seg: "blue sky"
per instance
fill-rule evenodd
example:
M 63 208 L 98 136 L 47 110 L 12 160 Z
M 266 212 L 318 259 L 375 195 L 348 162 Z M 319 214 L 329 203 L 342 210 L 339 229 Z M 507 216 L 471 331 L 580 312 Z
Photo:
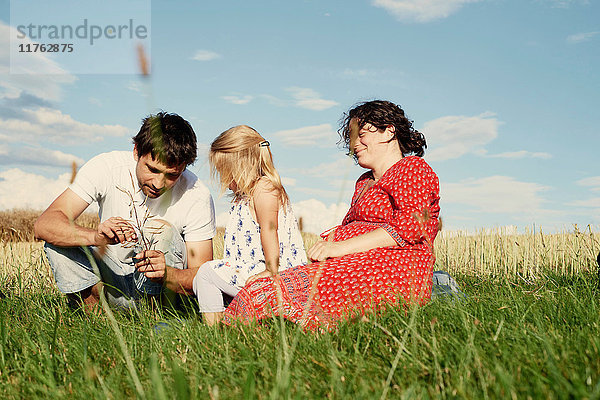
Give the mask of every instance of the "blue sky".
M 9 1 L 1 0 L 0 15 L 0 210 L 18 207 L 43 208 L 66 187 L 72 159 L 80 164 L 99 152 L 132 149 L 131 140 L 144 116 L 159 109 L 178 113 L 191 122 L 202 145 L 198 161 L 191 168 L 211 187 L 221 222 L 228 204 L 209 180 L 205 156 L 209 142 L 228 127 L 243 123 L 253 126 L 271 142 L 275 162 L 294 205 L 308 230 L 316 231 L 340 221 L 350 199 L 354 182 L 361 172 L 336 145 L 338 120 L 355 102 L 379 98 L 399 103 L 428 140 L 425 158 L 440 177 L 442 217 L 447 230 L 489 228 L 502 226 L 541 227 L 547 232 L 572 228 L 573 224 L 600 226 L 599 112 L 600 98 L 600 4 L 591 0 L 414 0 L 257 2 L 151 1 L 151 76 L 146 79 L 133 73 L 75 73 L 70 64 L 46 54 L 31 58 L 31 70 L 62 72 L 54 75 L 10 74 L 9 39 L 16 29 L 11 24 Z M 114 67 L 132 68 L 136 61 L 135 43 L 120 43 L 130 51 L 107 53 L 101 65 L 108 72 Z M 119 20 L 142 11 L 130 7 L 93 13 L 84 5 L 72 9 L 73 18 L 113 15 Z M 79 66 L 89 60 L 79 53 Z

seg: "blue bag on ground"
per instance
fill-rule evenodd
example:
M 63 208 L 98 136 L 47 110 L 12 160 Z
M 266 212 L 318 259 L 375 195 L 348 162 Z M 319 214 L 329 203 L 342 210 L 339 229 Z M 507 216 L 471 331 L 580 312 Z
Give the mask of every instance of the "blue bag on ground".
M 432 294 L 431 298 L 439 298 L 448 297 L 462 299 L 466 298 L 466 295 L 460 290 L 458 285 L 451 275 L 444 271 L 433 271 L 433 279 Z

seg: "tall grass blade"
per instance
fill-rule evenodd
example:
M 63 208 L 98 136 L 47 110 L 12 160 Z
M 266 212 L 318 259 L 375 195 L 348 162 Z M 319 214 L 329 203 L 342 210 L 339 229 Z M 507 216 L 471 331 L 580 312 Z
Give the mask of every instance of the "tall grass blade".
M 246 400 L 256 399 L 256 391 L 255 370 L 254 365 L 251 364 L 248 368 L 245 382 L 243 390 L 243 394 L 242 399 Z
M 152 383 L 154 387 L 155 398 L 159 400 L 164 400 L 168 399 L 158 364 L 158 361 L 156 353 L 152 353 L 150 361 L 150 375 Z
M 126 344 L 122 333 L 118 326 L 118 324 L 108 304 L 103 287 L 100 292 L 100 303 L 106 315 L 115 334 L 123 356 L 126 362 L 126 365 L 130 375 L 134 383 L 138 396 L 144 399 L 146 398 L 143 388 Z
M 7 339 L 6 330 L 4 307 L 0 305 L 0 359 L 2 371 L 4 371 L 6 365 L 5 356 L 6 337 Z

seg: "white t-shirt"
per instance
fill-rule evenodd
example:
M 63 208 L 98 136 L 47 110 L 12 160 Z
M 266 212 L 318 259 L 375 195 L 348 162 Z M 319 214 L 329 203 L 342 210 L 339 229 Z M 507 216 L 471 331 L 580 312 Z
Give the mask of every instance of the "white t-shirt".
M 213 201 L 209 191 L 193 173 L 186 168 L 173 187 L 156 199 L 147 198 L 140 189 L 135 171 L 136 167 L 133 151 L 114 151 L 97 155 L 81 167 L 69 188 L 89 204 L 96 200 L 99 206 L 99 215 L 101 222 L 116 216 L 129 220 L 136 226 L 134 207 L 139 221 L 143 221 L 144 215 L 168 221 L 182 236 L 186 242 L 200 241 L 213 238 L 215 234 L 215 214 Z

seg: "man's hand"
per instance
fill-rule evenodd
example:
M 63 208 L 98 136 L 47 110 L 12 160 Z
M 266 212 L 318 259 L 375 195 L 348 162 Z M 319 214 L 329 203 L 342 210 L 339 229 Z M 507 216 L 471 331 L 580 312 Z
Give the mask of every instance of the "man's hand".
M 318 241 L 308 250 L 307 254 L 310 259 L 314 261 L 322 261 L 328 258 L 339 257 L 349 254 L 343 241 L 338 242 L 326 241 Z
M 167 269 L 164 253 L 157 250 L 146 250 L 135 255 L 134 259 L 137 261 L 135 265 L 138 271 L 144 273 L 147 278 L 155 282 L 162 283 L 166 275 L 166 267 Z
M 99 246 L 113 244 L 132 242 L 136 241 L 137 239 L 133 226 L 126 220 L 120 217 L 112 217 L 98 225 L 94 239 L 95 245 Z
M 267 277 L 272 277 L 274 276 L 272 272 L 268 270 L 265 270 L 257 274 L 250 276 L 245 283 L 246 285 L 255 281 L 258 279 L 264 278 Z

